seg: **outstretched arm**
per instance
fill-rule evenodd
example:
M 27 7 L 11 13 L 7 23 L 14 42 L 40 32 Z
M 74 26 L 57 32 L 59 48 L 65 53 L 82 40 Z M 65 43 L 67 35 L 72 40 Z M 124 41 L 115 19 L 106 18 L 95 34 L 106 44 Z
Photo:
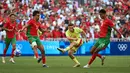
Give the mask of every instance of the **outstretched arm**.
M 47 29 L 42 29 L 44 28 L 39 27 L 39 29 L 43 34 L 46 30 L 47 32 Z
M 124 37 L 121 33 L 121 32 L 117 30 L 115 26 L 113 26 L 113 29 L 120 34 L 121 38 L 125 38 Z
M 24 26 L 23 27 L 20 31 L 22 31 L 30 25 L 27 24 Z
M 88 42 L 88 37 L 87 39 L 86 34 L 83 30 L 81 33 L 81 34 L 84 39 L 84 41 Z

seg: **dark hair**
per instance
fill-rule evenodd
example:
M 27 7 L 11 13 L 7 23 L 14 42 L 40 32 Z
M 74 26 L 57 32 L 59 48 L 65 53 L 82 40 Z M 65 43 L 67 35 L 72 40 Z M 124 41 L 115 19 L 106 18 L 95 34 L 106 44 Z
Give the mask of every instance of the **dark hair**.
M 18 15 L 16 15 L 12 13 L 12 14 L 9 15 L 9 17 L 14 16 L 16 17 Z
M 106 10 L 104 9 L 102 9 L 98 12 L 101 13 L 106 14 Z
M 69 24 L 68 25 L 68 26 L 72 26 L 75 25 L 71 23 Z
M 38 11 L 34 11 L 33 14 L 33 16 L 37 16 L 35 15 L 40 14 L 40 12 Z

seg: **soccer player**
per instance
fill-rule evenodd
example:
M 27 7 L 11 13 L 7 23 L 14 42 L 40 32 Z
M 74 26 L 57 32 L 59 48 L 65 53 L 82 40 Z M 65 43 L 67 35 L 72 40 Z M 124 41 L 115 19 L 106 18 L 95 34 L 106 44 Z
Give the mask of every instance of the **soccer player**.
M 99 34 L 99 38 L 96 42 L 94 46 L 92 48 L 90 52 L 91 52 L 92 56 L 90 60 L 87 65 L 86 65 L 82 68 L 89 68 L 92 63 L 95 59 L 97 57 L 99 57 L 101 59 L 101 63 L 103 66 L 104 62 L 105 56 L 100 56 L 102 55 L 98 54 L 98 52 L 103 50 L 107 47 L 110 42 L 111 32 L 112 28 L 120 34 L 123 39 L 123 36 L 115 27 L 113 23 L 110 19 L 107 18 L 106 11 L 103 9 L 102 8 L 99 12 L 100 16 L 103 20 L 102 24 L 101 25 Z
M 64 52 L 68 51 L 68 54 L 71 59 L 76 63 L 73 67 L 79 67 L 80 65 L 79 61 L 78 61 L 74 55 L 73 55 L 77 50 L 83 43 L 83 39 L 79 36 L 82 35 L 83 38 L 86 38 L 86 33 L 81 29 L 77 27 L 73 27 L 75 26 L 73 24 L 69 24 L 68 27 L 68 29 L 65 33 L 67 38 L 70 42 L 70 44 L 67 48 L 63 49 L 61 48 L 57 48 L 60 52 L 64 53 Z M 85 41 L 86 41 L 86 40 L 85 39 Z
M 5 59 L 6 53 L 8 49 L 10 44 L 12 45 L 12 49 L 11 58 L 9 61 L 13 63 L 15 63 L 14 58 L 13 60 L 14 56 L 14 52 L 16 48 L 16 34 L 15 34 L 17 29 L 15 28 L 17 27 L 16 24 L 17 26 L 16 21 L 16 15 L 14 14 L 10 14 L 9 18 L 10 16 L 10 20 L 3 25 L 5 26 L 1 27 L 6 31 L 6 35 L 5 42 L 6 46 L 3 52 L 2 63 L 5 63 Z
M 38 36 L 38 30 L 42 31 L 43 33 L 45 30 L 41 28 L 41 23 L 40 25 L 39 18 L 40 14 L 39 11 L 34 11 L 33 14 L 33 19 L 31 19 L 27 22 L 27 26 L 26 24 L 21 31 L 25 29 L 26 27 L 27 29 L 27 33 L 26 34 L 28 38 L 29 42 L 31 45 L 31 46 L 33 49 L 38 63 L 40 63 L 40 62 L 42 59 L 43 67 L 49 67 L 46 65 L 46 61 L 44 48 Z M 39 49 L 42 55 L 42 58 L 39 57 L 37 50 L 37 47 Z

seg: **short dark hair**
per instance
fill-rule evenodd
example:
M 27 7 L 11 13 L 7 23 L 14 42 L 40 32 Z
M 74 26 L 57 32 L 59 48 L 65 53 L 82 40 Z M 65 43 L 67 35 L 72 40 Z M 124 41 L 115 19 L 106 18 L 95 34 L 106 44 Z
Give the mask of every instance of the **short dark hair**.
M 68 26 L 72 26 L 75 25 L 71 23 L 69 24 L 68 25 Z
M 106 14 L 106 10 L 104 9 L 102 9 L 98 12 L 101 13 Z
M 9 17 L 14 16 L 16 17 L 17 15 L 13 13 L 12 12 L 9 16 Z
M 33 13 L 33 16 L 35 16 L 41 12 L 35 10 Z

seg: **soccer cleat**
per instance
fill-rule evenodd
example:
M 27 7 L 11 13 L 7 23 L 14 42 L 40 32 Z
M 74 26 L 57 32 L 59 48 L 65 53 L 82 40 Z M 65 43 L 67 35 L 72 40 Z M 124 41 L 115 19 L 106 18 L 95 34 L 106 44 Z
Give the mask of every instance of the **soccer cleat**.
M 103 56 L 101 60 L 102 60 L 101 65 L 104 65 L 105 56 Z
M 5 63 L 5 57 L 2 57 L 2 63 Z
M 90 68 L 90 65 L 86 64 L 88 65 L 83 66 L 83 68 Z
M 34 59 L 36 59 L 36 56 L 34 54 Z
M 15 63 L 15 62 L 13 58 L 12 57 L 9 61 L 13 63 L 14 65 Z
M 76 64 L 72 67 L 80 67 L 80 62 L 79 64 Z
M 58 48 L 56 49 L 63 53 L 65 53 L 64 49 Z
M 37 62 L 40 63 L 42 59 L 43 58 L 38 58 Z
M 43 67 L 47 68 L 50 67 L 45 64 L 43 64 Z

